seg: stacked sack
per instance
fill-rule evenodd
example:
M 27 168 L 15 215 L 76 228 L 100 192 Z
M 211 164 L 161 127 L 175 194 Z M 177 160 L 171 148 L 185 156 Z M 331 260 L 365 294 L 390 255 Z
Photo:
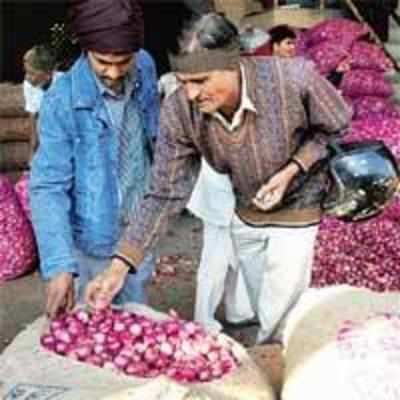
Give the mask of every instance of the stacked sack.
M 326 75 L 335 69 L 343 59 L 349 55 L 353 44 L 367 36 L 369 32 L 365 26 L 349 20 L 338 18 L 322 22 L 302 33 L 297 42 L 297 53 L 314 61 L 317 69 L 321 74 Z
M 338 88 L 353 110 L 353 117 L 351 126 L 345 137 L 345 141 L 382 140 L 389 147 L 396 157 L 400 159 L 400 109 L 392 102 L 393 86 L 384 78 L 393 68 L 391 61 L 380 47 L 367 41 L 368 29 L 359 23 L 343 19 L 332 19 L 319 24 L 303 33 L 298 41 L 298 52 L 314 62 L 318 71 L 325 76 L 336 70 L 342 61 L 347 60 L 349 65 L 348 70 L 344 72 Z M 400 204 L 397 200 L 381 215 L 365 222 L 345 223 L 332 218 L 324 218 L 320 226 L 315 250 L 312 285 L 319 287 L 337 284 L 347 284 L 379 291 L 400 290 L 400 249 L 398 244 L 400 239 Z
M 14 279 L 30 271 L 36 266 L 37 260 L 37 256 L 35 242 L 31 224 L 25 215 L 18 198 L 12 183 L 6 176 L 0 174 L 0 283 L 9 280 Z
M 32 119 L 27 112 L 24 111 L 24 103 L 22 85 L 0 84 L 0 172 L 9 175 L 14 180 L 20 175 L 22 171 L 27 170 L 30 156 L 30 140 L 32 132 L 34 128 Z
M 38 260 L 34 236 L 31 224 L 31 215 L 28 197 L 28 189 L 29 175 L 26 171 L 29 167 L 31 135 L 34 129 L 34 121 L 24 109 L 24 103 L 22 85 L 15 85 L 6 83 L 0 85 L 0 282 L 14 279 L 34 269 Z M 16 182 L 14 187 L 12 182 Z

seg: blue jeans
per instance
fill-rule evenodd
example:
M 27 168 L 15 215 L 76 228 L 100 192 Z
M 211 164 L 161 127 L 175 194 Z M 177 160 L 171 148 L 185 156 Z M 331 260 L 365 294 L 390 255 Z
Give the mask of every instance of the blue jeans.
M 147 288 L 150 283 L 155 266 L 155 256 L 151 254 L 147 256 L 139 267 L 137 274 L 128 274 L 125 284 L 119 294 L 113 299 L 113 304 L 122 304 L 130 302 L 145 304 L 147 304 L 148 300 Z M 111 262 L 110 258 L 100 258 L 86 255 L 81 250 L 75 250 L 75 255 L 79 264 L 79 276 L 75 282 L 75 288 L 78 302 L 83 302 L 85 289 L 88 283 L 107 268 Z

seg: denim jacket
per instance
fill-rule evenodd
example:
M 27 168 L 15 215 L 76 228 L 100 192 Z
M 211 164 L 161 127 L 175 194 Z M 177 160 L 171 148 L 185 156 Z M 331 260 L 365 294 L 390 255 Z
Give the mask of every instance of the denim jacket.
M 34 228 L 40 253 L 42 275 L 48 280 L 62 272 L 78 273 L 78 266 L 74 254 L 74 249 L 78 248 L 89 255 L 100 257 L 110 256 L 122 232 L 119 216 L 117 167 L 118 163 L 116 136 L 113 132 L 107 111 L 86 56 L 82 55 L 73 66 L 46 94 L 43 100 L 39 116 L 40 145 L 32 163 L 30 186 L 30 198 Z M 142 50 L 136 54 L 137 84 L 132 95 L 138 95 L 148 147 L 151 148 L 158 132 L 159 102 L 155 65 L 150 55 Z

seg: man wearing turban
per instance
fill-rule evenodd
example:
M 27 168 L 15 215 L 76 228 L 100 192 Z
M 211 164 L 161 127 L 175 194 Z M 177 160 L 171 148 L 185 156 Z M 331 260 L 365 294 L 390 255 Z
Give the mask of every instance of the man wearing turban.
M 142 49 L 143 39 L 143 21 L 140 8 L 136 0 L 71 0 L 69 6 L 69 21 L 72 35 L 82 47 L 82 55 L 71 68 L 44 97 L 39 120 L 40 145 L 32 164 L 30 194 L 33 222 L 40 254 L 42 274 L 47 281 L 47 314 L 53 318 L 61 311 L 71 309 L 76 299 L 75 293 L 80 298 L 88 281 L 107 266 L 126 227 L 137 212 L 137 207 L 148 185 L 153 143 L 158 129 L 159 107 L 155 65 L 150 55 Z M 130 275 L 115 302 L 146 302 L 146 289 L 154 268 L 154 256 L 150 253 L 142 262 L 143 271 Z M 123 260 L 115 258 L 115 262 L 123 264 Z

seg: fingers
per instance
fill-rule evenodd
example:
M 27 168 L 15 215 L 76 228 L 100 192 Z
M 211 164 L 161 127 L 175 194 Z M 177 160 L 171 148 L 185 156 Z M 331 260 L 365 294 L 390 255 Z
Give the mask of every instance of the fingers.
M 253 200 L 253 204 L 258 208 L 264 211 L 270 210 L 272 208 L 277 204 L 278 204 L 281 198 L 280 192 L 277 190 L 272 190 L 267 187 L 267 186 L 263 186 L 265 187 L 262 187 Z
M 50 290 L 52 289 L 48 290 L 46 307 L 46 311 L 48 318 L 52 319 L 56 318 L 59 313 L 65 308 L 66 302 L 66 297 L 65 292 L 52 290 Z
M 85 302 L 92 308 L 97 309 L 97 300 L 99 296 L 99 293 L 101 293 L 102 285 L 102 279 L 101 277 L 97 277 L 88 284 L 86 289 L 85 292 Z
M 71 312 L 73 310 L 75 303 L 75 297 L 73 285 L 70 290 L 69 290 L 67 294 L 66 305 L 66 310 L 67 312 Z
M 123 286 L 124 280 L 125 275 L 116 274 L 110 271 L 107 271 L 100 275 L 88 284 L 85 294 L 85 300 L 87 304 L 91 307 L 95 309 L 102 309 L 107 307 L 111 304 L 113 299 Z

